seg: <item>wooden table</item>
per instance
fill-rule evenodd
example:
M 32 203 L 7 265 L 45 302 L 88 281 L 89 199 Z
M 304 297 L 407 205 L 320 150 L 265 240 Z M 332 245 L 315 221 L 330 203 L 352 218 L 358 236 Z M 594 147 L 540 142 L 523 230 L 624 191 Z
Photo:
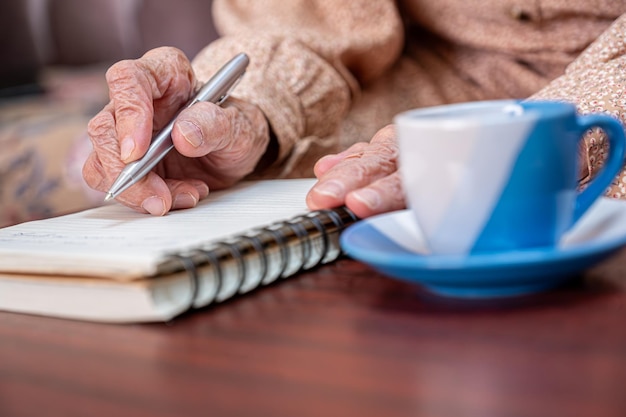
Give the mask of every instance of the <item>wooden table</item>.
M 407 284 L 385 278 L 360 263 L 345 259 L 239 299 L 178 318 L 167 324 L 133 325 L 106 325 L 4 313 L 0 313 L 0 417 L 47 416 L 151 416 L 360 416 L 492 416 L 503 417 L 626 416 L 626 252 L 557 290 L 523 298 L 484 302 L 474 302 L 437 298 Z

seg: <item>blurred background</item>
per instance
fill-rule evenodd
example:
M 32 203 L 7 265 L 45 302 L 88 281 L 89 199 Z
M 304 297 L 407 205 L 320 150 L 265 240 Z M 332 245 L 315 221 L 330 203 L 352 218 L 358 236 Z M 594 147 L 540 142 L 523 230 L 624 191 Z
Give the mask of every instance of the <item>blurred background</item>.
M 0 52 L 2 59 L 0 70 L 0 88 L 4 95 L 21 92 L 36 83 L 40 70 L 47 66 L 81 67 L 114 62 L 121 59 L 138 57 L 151 48 L 166 45 L 179 47 L 191 58 L 204 46 L 216 37 L 212 22 L 211 0 L 2 0 L 0 8 Z
M 212 21 L 211 0 L 1 0 L 0 6 L 0 129 L 0 226 L 71 212 L 100 204 L 102 196 L 87 189 L 81 177 L 82 162 L 91 149 L 85 133 L 87 122 L 109 99 L 103 73 L 117 60 L 140 57 L 147 50 L 160 46 L 175 46 L 184 51 L 190 59 L 202 48 L 217 37 Z

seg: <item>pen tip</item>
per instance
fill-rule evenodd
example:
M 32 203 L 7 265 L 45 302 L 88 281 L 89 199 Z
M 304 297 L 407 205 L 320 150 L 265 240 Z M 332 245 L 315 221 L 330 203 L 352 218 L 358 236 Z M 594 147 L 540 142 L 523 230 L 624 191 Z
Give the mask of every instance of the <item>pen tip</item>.
M 107 193 L 104 199 L 105 203 L 106 202 L 112 199 L 113 197 L 114 196 L 110 193 Z

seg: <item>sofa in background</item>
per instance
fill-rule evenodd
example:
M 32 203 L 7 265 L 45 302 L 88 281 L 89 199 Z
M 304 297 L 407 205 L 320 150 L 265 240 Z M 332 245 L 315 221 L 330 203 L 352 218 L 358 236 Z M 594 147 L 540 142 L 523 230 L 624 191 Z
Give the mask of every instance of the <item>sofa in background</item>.
M 87 122 L 109 100 L 103 72 L 117 60 L 138 57 L 151 48 L 167 45 L 179 47 L 191 58 L 205 45 L 217 37 L 211 18 L 211 1 L 200 0 L 54 0 L 2 0 L 0 6 L 0 83 L 0 226 L 71 212 L 100 204 L 102 196 L 86 187 L 81 174 L 83 160 L 91 147 L 85 133 Z

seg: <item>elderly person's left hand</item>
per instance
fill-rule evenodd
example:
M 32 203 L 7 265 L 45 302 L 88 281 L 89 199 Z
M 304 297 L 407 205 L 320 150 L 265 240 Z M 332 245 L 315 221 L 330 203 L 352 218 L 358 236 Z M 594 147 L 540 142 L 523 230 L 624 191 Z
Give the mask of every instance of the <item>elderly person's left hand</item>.
M 397 169 L 398 149 L 394 127 L 390 125 L 377 132 L 369 143 L 364 142 L 356 143 L 346 150 L 337 154 L 325 156 L 316 163 L 314 171 L 319 181 L 308 194 L 307 201 L 309 208 L 313 210 L 338 206 L 344 204 L 355 213 L 358 217 L 363 218 L 389 211 L 402 209 L 406 206 L 399 173 Z

